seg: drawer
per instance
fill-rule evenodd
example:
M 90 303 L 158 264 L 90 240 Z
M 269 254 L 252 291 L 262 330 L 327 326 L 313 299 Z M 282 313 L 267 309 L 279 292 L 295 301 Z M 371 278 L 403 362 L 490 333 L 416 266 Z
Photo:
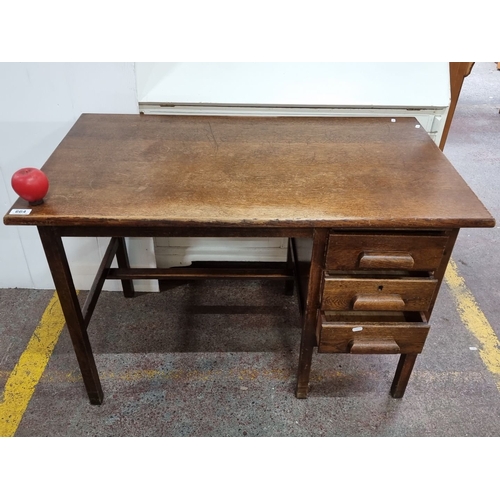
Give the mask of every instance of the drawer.
M 385 354 L 417 354 L 422 351 L 430 326 L 424 320 L 421 314 L 416 312 L 391 312 L 381 313 L 359 312 L 328 312 L 320 316 L 316 333 L 319 353 Z
M 365 278 L 346 276 L 330 276 L 325 276 L 321 306 L 322 310 L 355 310 L 382 311 L 386 310 L 403 311 L 425 311 L 429 309 L 437 287 L 438 280 L 427 277 Z
M 433 271 L 439 267 L 448 241 L 448 236 L 439 235 L 433 236 L 425 235 L 383 234 L 349 234 L 331 234 L 329 239 L 325 266 L 327 270 L 359 270 L 382 269 L 426 270 Z

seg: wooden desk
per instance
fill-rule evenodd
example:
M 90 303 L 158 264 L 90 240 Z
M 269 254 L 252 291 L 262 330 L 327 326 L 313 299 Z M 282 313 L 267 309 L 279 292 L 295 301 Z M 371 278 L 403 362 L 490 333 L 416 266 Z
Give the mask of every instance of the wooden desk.
M 289 237 L 289 261 L 278 270 L 219 270 L 219 276 L 295 279 L 303 316 L 303 330 L 298 365 L 297 397 L 306 398 L 314 346 L 326 353 L 348 352 L 377 354 L 396 353 L 401 355 L 391 392 L 394 397 L 402 397 L 416 357 L 422 350 L 429 328 L 428 323 L 459 227 L 494 227 L 495 221 L 423 129 L 411 118 L 299 118 L 183 117 L 123 115 L 82 115 L 42 168 L 50 180 L 50 189 L 43 205 L 34 207 L 29 215 L 5 215 L 5 225 L 37 225 L 91 403 L 99 405 L 104 397 L 86 330 L 105 279 L 122 279 L 124 295 L 133 296 L 132 278 L 213 278 L 215 270 L 151 269 L 129 269 L 124 236 L 208 236 Z M 80 308 L 61 238 L 70 236 L 108 236 L 112 239 L 82 311 Z M 12 208 L 29 208 L 27 203 L 19 199 Z M 116 253 L 119 269 L 109 269 Z

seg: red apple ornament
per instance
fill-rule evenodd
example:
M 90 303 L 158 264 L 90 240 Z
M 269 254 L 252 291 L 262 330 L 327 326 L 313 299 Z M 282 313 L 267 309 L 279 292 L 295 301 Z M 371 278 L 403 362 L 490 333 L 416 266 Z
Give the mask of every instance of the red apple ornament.
M 12 177 L 11 182 L 12 187 L 17 194 L 22 198 L 28 201 L 32 205 L 39 205 L 44 202 L 43 197 L 47 194 L 49 186 L 48 178 L 46 176 L 41 170 L 31 167 L 25 167 L 15 172 Z

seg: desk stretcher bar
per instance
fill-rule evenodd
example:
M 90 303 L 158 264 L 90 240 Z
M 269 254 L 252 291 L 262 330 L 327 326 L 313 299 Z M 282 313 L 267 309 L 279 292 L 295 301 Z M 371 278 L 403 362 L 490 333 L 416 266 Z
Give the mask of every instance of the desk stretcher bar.
M 221 267 L 211 268 L 130 268 L 124 238 L 114 236 L 110 241 L 85 303 L 82 309 L 85 325 L 88 326 L 99 297 L 106 279 L 121 279 L 125 297 L 130 297 L 134 296 L 133 279 L 189 280 L 200 279 L 248 279 L 285 280 L 293 282 L 294 278 L 293 270 L 290 265 L 278 267 L 278 262 L 274 268 L 225 268 Z M 119 268 L 110 268 L 116 254 Z

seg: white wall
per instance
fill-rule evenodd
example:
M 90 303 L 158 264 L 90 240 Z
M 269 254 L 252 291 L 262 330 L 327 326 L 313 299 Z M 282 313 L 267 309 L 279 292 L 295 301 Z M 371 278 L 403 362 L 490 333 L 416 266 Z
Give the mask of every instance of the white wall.
M 11 176 L 17 170 L 25 166 L 41 167 L 78 118 L 81 113 L 138 113 L 134 63 L 0 63 L 0 209 L 2 218 L 17 197 L 10 185 Z M 6 226 L 1 223 L 0 228 L 0 287 L 39 288 L 54 288 L 36 228 Z M 108 240 L 101 238 L 66 238 L 64 242 L 77 289 L 86 289 L 90 287 Z M 154 260 L 152 240 L 130 241 L 131 259 L 135 265 L 154 266 Z M 137 289 L 154 290 L 154 282 L 138 283 Z M 107 282 L 107 289 L 117 289 L 119 283 Z
M 139 103 L 229 104 L 271 106 L 337 106 L 365 108 L 373 106 L 385 108 L 410 107 L 447 107 L 450 101 L 449 66 L 447 62 L 385 62 L 351 63 L 347 62 L 311 63 L 137 63 L 136 68 Z

